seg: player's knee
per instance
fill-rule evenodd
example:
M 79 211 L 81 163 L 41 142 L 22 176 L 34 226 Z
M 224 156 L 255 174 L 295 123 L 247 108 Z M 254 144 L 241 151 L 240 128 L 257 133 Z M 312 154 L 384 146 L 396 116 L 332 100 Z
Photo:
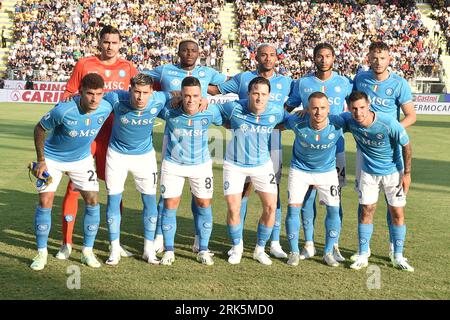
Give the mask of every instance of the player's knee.
M 404 223 L 404 213 L 403 208 L 397 207 L 390 207 L 391 217 L 391 221 L 393 225 L 403 225 Z
M 362 209 L 361 220 L 360 222 L 364 224 L 368 224 L 372 223 L 372 218 L 376 208 L 376 204 L 372 204 L 370 205 L 362 205 Z
M 165 208 L 170 210 L 174 210 L 178 208 L 180 202 L 180 198 L 167 198 L 165 199 L 164 200 L 164 206 Z
M 201 208 L 205 208 L 209 207 L 211 203 L 211 199 L 207 199 L 195 198 L 196 205 Z
M 276 211 L 277 208 L 277 204 L 276 199 L 275 197 L 274 201 L 268 201 L 264 206 L 263 210 L 265 214 L 270 215 L 274 215 Z
M 39 197 L 39 206 L 42 208 L 51 208 L 53 204 L 54 194 L 55 193 L 41 193 Z
M 87 205 L 91 206 L 95 206 L 98 204 L 97 193 L 98 192 L 93 191 L 89 191 L 87 192 L 83 192 L 83 197 L 86 204 Z
M 230 206 L 229 204 L 227 214 L 227 220 L 228 220 L 230 224 L 239 224 L 240 222 L 240 207 L 236 205 L 235 205 Z

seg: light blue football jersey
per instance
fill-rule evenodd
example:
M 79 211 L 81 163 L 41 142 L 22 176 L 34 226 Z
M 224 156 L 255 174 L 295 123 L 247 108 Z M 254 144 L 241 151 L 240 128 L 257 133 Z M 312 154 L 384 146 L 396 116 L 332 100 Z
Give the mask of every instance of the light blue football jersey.
M 259 76 L 258 71 L 248 71 L 237 74 L 227 81 L 217 86 L 219 90 L 222 94 L 234 93 L 238 95 L 240 99 L 248 99 L 248 86 L 251 80 Z M 292 80 L 290 77 L 275 73 L 269 80 L 271 87 L 270 97 L 269 101 L 273 104 L 278 106 L 284 109 L 284 103 L 286 102 L 291 91 Z
M 44 150 L 45 158 L 51 159 L 60 162 L 72 162 L 81 160 L 87 157 L 91 154 L 90 146 L 94 140 L 103 124 L 110 114 L 112 110 L 112 106 L 105 100 L 101 100 L 100 104 L 96 110 L 90 113 L 82 113 L 80 107 L 80 97 L 78 96 L 67 102 L 60 102 L 44 116 L 40 121 L 41 126 L 46 130 L 53 130 L 45 141 Z
M 188 76 L 192 76 L 198 79 L 201 84 L 202 94 L 203 98 L 207 96 L 208 85 L 218 85 L 226 81 L 227 76 L 210 67 L 202 66 L 197 66 L 192 70 L 188 71 L 183 69 L 178 65 L 170 64 L 166 64 L 157 67 L 150 71 L 144 71 L 144 73 L 152 77 L 156 81 L 160 83 L 162 91 L 177 91 L 181 90 L 181 84 L 183 79 Z
M 304 110 L 308 108 L 308 97 L 314 92 L 321 92 L 327 95 L 330 106 L 330 114 L 338 115 L 345 110 L 346 102 L 352 91 L 353 86 L 349 78 L 340 75 L 333 71 L 331 76 L 328 80 L 323 81 L 316 77 L 314 73 L 311 73 L 295 81 L 294 82 L 292 91 L 286 103 L 288 106 L 293 107 L 303 106 Z M 337 144 L 336 152 L 339 153 L 344 152 L 345 145 L 344 144 L 344 137 L 341 137 Z
M 353 86 L 351 82 L 347 77 L 339 75 L 339 74 L 333 71 L 331 76 L 328 80 L 323 81 L 316 77 L 314 73 L 311 73 L 295 81 L 294 82 L 292 91 L 286 103 L 293 108 L 302 105 L 304 109 L 308 109 L 308 99 L 311 94 L 315 92 L 321 92 L 327 95 L 330 106 L 330 114 L 340 115 L 345 109 L 346 101 L 352 92 Z
M 342 127 L 344 126 L 344 121 L 340 116 L 334 115 L 329 115 L 328 120 L 328 125 L 321 130 L 314 130 L 310 124 L 310 117 L 308 114 L 301 118 L 294 114 L 289 116 L 284 123 L 286 129 L 294 130 L 295 138 L 293 148 L 293 153 L 291 161 L 291 167 L 302 171 L 316 173 L 322 173 L 336 170 L 336 146 L 337 142 L 343 135 Z
M 166 121 L 165 135 L 169 136 L 164 159 L 171 162 L 181 165 L 196 165 L 204 163 L 210 160 L 210 153 L 208 147 L 208 128 L 212 125 L 222 125 L 222 117 L 218 106 L 210 104 L 207 110 L 191 115 L 186 114 L 181 107 L 177 108 L 171 108 L 168 104 L 158 116 Z
M 395 151 L 409 143 L 409 138 L 406 131 L 396 119 L 389 115 L 379 112 L 375 112 L 375 121 L 367 128 L 361 126 L 357 121 L 353 119 L 351 113 L 347 112 L 341 115 L 345 122 L 344 132 L 348 131 L 352 133 L 357 145 L 363 156 L 362 170 L 370 174 L 377 175 L 388 175 L 393 173 L 399 171 L 399 163 L 395 156 Z
M 223 120 L 230 123 L 230 128 L 232 133 L 232 137 L 226 148 L 225 161 L 241 167 L 255 167 L 263 165 L 270 159 L 269 143 L 270 137 L 276 125 L 282 122 L 285 116 L 285 111 L 276 104 L 268 103 L 264 112 L 258 115 L 253 113 L 248 110 L 248 99 L 231 101 L 219 106 L 220 107 Z
M 131 96 L 129 91 L 118 90 L 107 93 L 104 99 L 108 101 L 113 106 L 114 114 L 114 119 L 109 146 L 115 151 L 123 154 L 136 155 L 144 154 L 153 150 L 152 135 L 154 121 L 166 103 L 170 98 L 170 94 L 165 92 L 153 92 L 145 108 L 141 109 L 137 109 L 132 106 L 130 100 Z
M 400 108 L 402 105 L 413 101 L 410 87 L 406 80 L 398 75 L 392 72 L 389 74 L 389 78 L 383 81 L 377 81 L 374 77 L 372 70 L 360 72 L 355 76 L 353 83 L 354 85 L 354 90 L 360 91 L 365 93 L 368 95 L 370 102 L 371 110 L 384 113 L 389 115 L 398 121 L 400 118 Z

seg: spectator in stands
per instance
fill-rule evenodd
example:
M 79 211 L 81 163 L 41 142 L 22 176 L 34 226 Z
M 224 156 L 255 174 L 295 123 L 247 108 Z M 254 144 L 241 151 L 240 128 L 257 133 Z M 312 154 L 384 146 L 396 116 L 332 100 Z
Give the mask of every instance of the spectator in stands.
M 7 39 L 5 34 L 4 31 L 5 33 L 5 28 L 3 25 L 1 33 L 2 48 L 6 48 L 6 43 Z
M 68 0 L 50 1 L 20 0 L 15 6 L 14 42 L 8 62 L 8 69 L 17 71 L 18 76 L 24 77 L 21 70 L 31 65 L 38 75 L 39 80 L 66 81 L 77 60 L 82 56 L 88 56 L 98 54 L 93 48 L 98 48 L 96 35 L 103 26 L 111 23 L 121 31 L 125 40 L 122 57 L 134 62 L 139 70 L 152 69 L 161 64 L 176 62 L 176 45 L 182 38 L 192 37 L 198 39 L 203 63 L 213 67 L 218 67 L 222 54 L 221 26 L 217 15 L 223 6 L 225 0 L 207 0 L 199 2 L 194 0 L 180 0 L 169 5 L 163 2 L 153 1 L 102 0 L 75 2 Z M 39 70 L 44 63 L 44 70 Z
M 434 7 L 437 8 L 437 14 L 435 14 L 435 18 L 437 18 L 441 30 L 443 30 L 443 35 L 445 38 L 446 50 L 447 54 L 450 54 L 450 3 L 446 6 L 445 7 L 445 3 L 434 3 Z M 437 2 L 439 1 L 435 1 L 433 2 Z
M 31 78 L 32 77 L 27 77 L 24 89 L 27 90 L 34 90 L 34 84 Z
M 420 14 L 413 1 L 400 0 L 394 1 L 361 1 L 345 0 L 341 1 L 319 0 L 313 2 L 305 1 L 273 0 L 263 4 L 257 0 L 236 0 L 239 38 L 242 48 L 241 52 L 243 60 L 242 65 L 247 69 L 251 69 L 254 65 L 254 54 L 256 43 L 267 42 L 275 43 L 280 50 L 278 72 L 282 72 L 292 77 L 297 78 L 309 72 L 313 68 L 312 57 L 312 49 L 317 42 L 330 42 L 336 49 L 336 69 L 343 74 L 350 76 L 354 75 L 358 67 L 363 64 L 369 44 L 376 40 L 383 40 L 395 49 L 393 53 L 394 60 L 392 67 L 403 76 L 410 79 L 417 73 L 421 65 L 430 63 L 428 59 L 432 55 L 432 63 L 437 65 L 437 45 L 431 41 L 424 41 L 428 33 L 420 19 Z M 406 60 L 408 67 L 401 68 L 400 62 Z

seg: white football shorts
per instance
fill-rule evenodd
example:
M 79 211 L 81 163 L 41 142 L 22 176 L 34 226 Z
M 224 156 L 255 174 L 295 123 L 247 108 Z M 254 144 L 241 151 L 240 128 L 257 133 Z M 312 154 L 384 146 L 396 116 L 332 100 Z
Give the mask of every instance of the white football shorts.
M 288 181 L 288 204 L 303 204 L 305 196 L 310 186 L 314 186 L 317 190 L 320 202 L 330 206 L 339 206 L 340 202 L 339 187 L 339 183 L 337 173 L 335 170 L 323 173 L 315 173 L 307 172 L 292 168 L 290 167 Z
M 339 181 L 339 185 L 341 188 L 345 186 L 347 184 L 346 175 L 346 161 L 345 152 L 341 152 L 336 154 L 336 168 L 338 176 Z
M 61 180 L 63 174 L 66 173 L 70 178 L 75 187 L 75 190 L 90 191 L 99 191 L 99 186 L 93 157 L 90 155 L 82 160 L 71 162 L 60 162 L 46 158 L 46 163 L 48 170 L 48 172 L 52 178 L 52 183 L 45 187 L 37 188 L 38 193 L 51 192 L 55 192 Z
M 165 160 L 163 160 L 161 167 L 161 194 L 164 199 L 169 198 L 179 198 L 182 194 L 185 178 L 188 178 L 191 192 L 195 197 L 202 199 L 211 199 L 213 195 L 213 180 L 212 161 L 197 165 L 181 165 Z
M 255 167 L 243 167 L 237 166 L 224 160 L 223 173 L 223 187 L 225 196 L 235 194 L 242 193 L 246 178 L 249 177 L 256 191 L 277 194 L 277 186 L 276 177 L 273 169 L 273 165 L 271 159 L 262 165 Z
M 361 173 L 359 183 L 359 203 L 362 205 L 369 205 L 377 203 L 379 195 L 380 189 L 383 190 L 389 205 L 395 207 L 404 207 L 406 204 L 406 198 L 401 181 L 402 176 L 401 173 L 397 172 L 388 175 L 380 176 L 373 175 L 361 170 Z
M 154 149 L 146 154 L 136 155 L 130 155 L 117 152 L 110 148 L 108 148 L 106 160 L 106 183 L 108 195 L 118 194 L 124 192 L 124 186 L 128 173 L 131 172 L 134 178 L 137 191 L 144 194 L 156 194 L 157 180 L 157 164 Z

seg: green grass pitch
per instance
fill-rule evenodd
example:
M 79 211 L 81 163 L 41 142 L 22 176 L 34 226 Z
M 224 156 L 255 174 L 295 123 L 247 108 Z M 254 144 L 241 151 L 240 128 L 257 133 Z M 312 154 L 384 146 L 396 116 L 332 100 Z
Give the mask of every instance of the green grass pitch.
M 245 253 L 241 264 L 233 266 L 226 262 L 226 252 L 230 246 L 226 230 L 226 205 L 222 191 L 222 170 L 220 164 L 214 164 L 214 193 L 213 204 L 214 226 L 209 248 L 215 252 L 214 266 L 208 267 L 197 262 L 191 250 L 194 234 L 187 183 L 178 213 L 176 243 L 176 262 L 170 267 L 149 265 L 140 259 L 143 247 L 143 235 L 141 217 L 141 200 L 132 180 L 128 178 L 124 195 L 121 243 L 136 255 L 131 258 L 123 258 L 117 267 L 104 266 L 95 270 L 81 265 L 79 261 L 82 238 L 82 200 L 74 233 L 75 251 L 67 262 L 53 258 L 61 243 L 61 203 L 68 178 L 63 179 L 55 198 L 49 242 L 49 258 L 47 267 L 41 272 L 33 272 L 29 266 L 35 254 L 34 211 L 38 198 L 26 170 L 27 163 L 35 158 L 33 139 L 33 127 L 44 113 L 50 109 L 51 105 L 1 103 L 0 108 L 0 276 L 2 287 L 0 299 L 405 299 L 450 299 L 449 263 L 450 259 L 450 221 L 449 217 L 450 197 L 450 116 L 419 116 L 416 124 L 408 130 L 411 137 L 413 152 L 412 186 L 408 196 L 406 212 L 407 234 L 405 254 L 415 269 L 414 273 L 402 272 L 391 267 L 388 256 L 388 231 L 386 225 L 384 200 L 380 202 L 376 215 L 374 233 L 371 244 L 372 254 L 368 271 L 356 271 L 349 269 L 349 261 L 333 269 L 321 263 L 324 240 L 324 211 L 321 206 L 317 219 L 315 238 L 319 256 L 300 263 L 298 267 L 288 266 L 285 261 L 274 259 L 273 266 L 264 266 L 251 259 L 256 239 L 256 227 L 261 208 L 254 193 L 250 198 L 244 236 Z M 340 246 L 344 256 L 348 258 L 357 248 L 357 223 L 356 219 L 357 197 L 353 189 L 355 149 L 353 138 L 346 134 L 348 186 L 343 191 L 344 218 Z M 283 135 L 284 170 L 281 187 L 283 207 L 282 247 L 288 250 L 284 224 L 287 194 L 287 178 L 293 135 L 288 132 Z M 101 225 L 95 245 L 95 254 L 104 262 L 108 256 L 108 242 L 105 220 L 106 198 L 104 185 L 101 185 L 100 199 L 101 207 Z M 80 267 L 81 273 L 80 289 L 67 289 L 70 266 Z M 155 128 L 154 141 L 159 165 L 163 127 L 162 123 Z

